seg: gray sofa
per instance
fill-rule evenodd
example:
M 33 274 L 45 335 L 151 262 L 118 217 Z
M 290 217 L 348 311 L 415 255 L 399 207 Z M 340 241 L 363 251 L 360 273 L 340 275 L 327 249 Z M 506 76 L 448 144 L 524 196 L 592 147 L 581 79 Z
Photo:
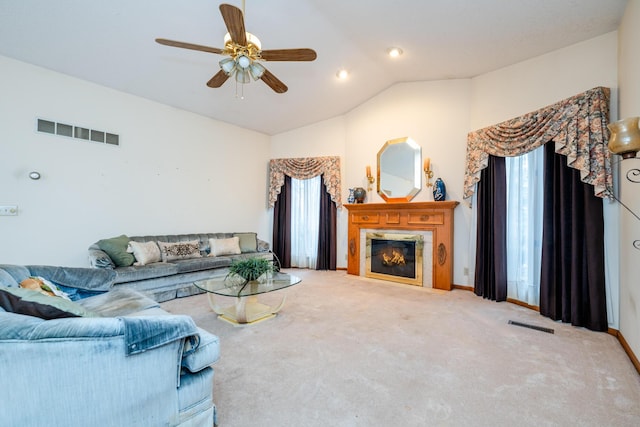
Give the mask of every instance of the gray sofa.
M 218 360 L 220 351 L 218 337 L 198 328 L 189 316 L 168 314 L 155 301 L 129 288 L 112 286 L 117 274 L 113 270 L 43 266 L 0 265 L 0 403 L 0 425 L 13 426 L 83 427 L 88 426 L 149 426 L 212 427 L 216 417 L 213 401 L 213 369 L 209 366 Z M 37 291 L 18 286 L 31 276 L 45 279 L 66 293 L 71 299 L 45 295 Z
M 115 285 L 128 287 L 144 293 L 159 302 L 203 292 L 193 285 L 194 281 L 226 275 L 229 267 L 234 260 L 252 257 L 259 257 L 273 260 L 273 255 L 269 249 L 269 244 L 257 238 L 256 233 L 248 232 L 212 233 L 144 236 L 120 236 L 110 239 L 101 240 L 89 246 L 89 262 L 93 268 L 111 269 L 116 272 Z M 152 243 L 185 244 L 189 242 L 197 242 L 196 253 L 186 256 L 165 257 L 165 253 L 161 251 L 162 259 L 158 261 L 139 265 L 135 256 L 133 256 L 134 264 L 130 266 L 131 258 L 120 261 L 119 256 L 126 257 L 121 252 L 127 247 L 126 242 Z M 213 252 L 210 238 L 217 242 L 226 243 L 237 237 L 240 253 Z M 116 250 L 108 244 L 115 239 L 118 244 Z

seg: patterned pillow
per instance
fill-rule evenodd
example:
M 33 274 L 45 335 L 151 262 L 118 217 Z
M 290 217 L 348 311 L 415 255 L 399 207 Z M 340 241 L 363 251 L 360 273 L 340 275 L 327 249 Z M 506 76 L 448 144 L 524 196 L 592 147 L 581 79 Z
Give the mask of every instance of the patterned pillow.
M 127 251 L 133 254 L 136 260 L 133 265 L 144 265 L 161 261 L 162 259 L 161 253 L 157 243 L 153 241 L 146 242 L 142 242 L 130 241 Z
M 160 249 L 162 260 L 164 262 L 183 259 L 198 258 L 202 256 L 200 252 L 198 240 L 172 243 L 157 241 Z
M 218 239 L 210 238 L 209 241 L 211 250 L 209 255 L 214 257 L 217 256 L 226 255 L 241 254 L 241 250 L 239 244 L 239 238 L 238 236 L 230 238 Z

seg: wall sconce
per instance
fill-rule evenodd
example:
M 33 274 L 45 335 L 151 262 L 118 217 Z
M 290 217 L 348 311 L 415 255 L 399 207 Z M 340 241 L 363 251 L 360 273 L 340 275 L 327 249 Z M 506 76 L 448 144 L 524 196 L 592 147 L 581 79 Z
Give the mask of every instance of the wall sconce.
M 433 172 L 430 167 L 430 157 L 429 159 L 428 157 L 424 159 L 424 163 L 423 167 L 425 175 L 426 182 L 425 186 L 427 187 L 431 187 L 432 185 L 431 180 L 433 177 Z
M 371 172 L 371 168 L 370 166 L 366 166 L 366 175 L 368 183 L 368 186 L 367 190 L 369 193 L 372 189 L 372 185 L 375 181 L 375 179 L 372 175 Z
M 638 151 L 640 151 L 640 129 L 638 125 L 640 117 L 632 117 L 611 123 L 607 126 L 611 132 L 610 141 L 609 139 L 608 147 L 611 152 L 622 156 L 622 159 L 635 159 Z M 640 175 L 640 169 L 636 168 L 631 168 L 626 175 L 626 179 L 633 183 L 640 183 L 638 179 Z M 625 204 L 614 195 L 614 199 L 619 203 L 637 219 L 640 221 L 640 217 Z M 632 243 L 635 248 L 640 250 L 640 240 L 636 240 Z
M 640 150 L 640 130 L 638 126 L 640 117 L 632 117 L 611 123 L 607 126 L 611 132 L 610 139 L 608 145 L 609 150 L 615 154 L 621 155 L 623 159 L 632 158 L 636 157 L 636 153 Z

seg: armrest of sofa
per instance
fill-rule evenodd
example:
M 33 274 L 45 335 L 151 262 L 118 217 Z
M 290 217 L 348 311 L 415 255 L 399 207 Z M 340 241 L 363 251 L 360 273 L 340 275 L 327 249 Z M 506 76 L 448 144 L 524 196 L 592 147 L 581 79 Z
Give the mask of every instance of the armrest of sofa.
M 270 244 L 267 242 L 263 240 L 259 239 L 257 239 L 257 251 L 260 252 L 269 252 L 270 248 Z
M 115 271 L 106 269 L 102 269 L 98 270 L 90 268 L 49 266 L 35 265 L 28 265 L 27 268 L 32 276 L 40 276 L 45 278 L 58 285 L 70 288 L 73 288 L 96 292 L 104 292 L 109 290 L 113 285 L 117 275 Z
M 38 265 L 22 265 L 0 264 L 0 283 L 6 286 L 18 286 L 19 283 L 28 278 L 34 276 L 40 276 L 58 285 L 69 288 L 81 289 L 92 292 L 103 292 L 107 291 L 112 287 L 117 275 L 115 271 L 104 269 L 99 270 L 90 268 L 67 267 Z
M 115 268 L 115 264 L 108 254 L 102 250 L 97 247 L 97 245 L 92 245 L 88 251 L 88 255 L 89 263 L 92 268 L 113 269 Z
M 182 360 L 180 365 L 185 367 L 191 372 L 196 372 L 216 362 L 219 357 L 219 338 L 197 327 L 190 316 L 182 315 L 171 315 L 107 318 L 69 318 L 45 320 L 36 317 L 5 312 L 0 312 L 0 343 L 25 341 L 32 342 L 72 341 L 77 340 L 79 345 L 86 340 L 116 338 L 121 342 L 122 355 L 131 356 L 157 348 L 173 342 L 181 342 L 180 349 Z
M 185 342 L 185 350 L 182 361 L 182 366 L 190 372 L 195 373 L 213 364 L 219 360 L 220 354 L 220 345 L 218 337 L 198 327 L 199 341 L 198 346 L 194 349 L 188 348 L 189 342 Z

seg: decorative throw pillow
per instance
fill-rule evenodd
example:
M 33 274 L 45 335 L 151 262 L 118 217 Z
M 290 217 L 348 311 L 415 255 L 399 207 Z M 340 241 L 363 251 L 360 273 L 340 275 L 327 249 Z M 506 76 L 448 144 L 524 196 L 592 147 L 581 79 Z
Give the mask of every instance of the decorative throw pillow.
M 235 236 L 237 237 L 218 239 L 210 238 L 209 241 L 211 250 L 210 252 L 210 256 L 217 256 L 226 255 L 241 254 L 241 250 L 239 244 L 239 237 Z
M 159 262 L 162 260 L 160 249 L 155 241 L 143 242 L 130 241 L 129 243 L 128 252 L 133 253 L 136 260 L 133 265 L 144 265 L 152 263 Z
M 257 233 L 234 233 L 234 236 L 239 238 L 239 246 L 242 253 L 251 252 L 257 252 Z
M 0 305 L 5 311 L 20 314 L 38 317 L 46 320 L 59 318 L 76 317 L 94 317 L 95 315 L 78 304 L 63 298 L 45 295 L 36 290 L 26 289 L 18 287 L 10 287 L 0 286 Z
M 183 259 L 198 258 L 202 256 L 200 252 L 198 240 L 172 243 L 157 241 L 160 249 L 162 260 L 164 262 Z
M 131 266 L 136 260 L 132 254 L 127 252 L 127 248 L 130 240 L 125 234 L 114 238 L 100 240 L 97 244 L 100 249 L 107 253 L 117 267 Z

